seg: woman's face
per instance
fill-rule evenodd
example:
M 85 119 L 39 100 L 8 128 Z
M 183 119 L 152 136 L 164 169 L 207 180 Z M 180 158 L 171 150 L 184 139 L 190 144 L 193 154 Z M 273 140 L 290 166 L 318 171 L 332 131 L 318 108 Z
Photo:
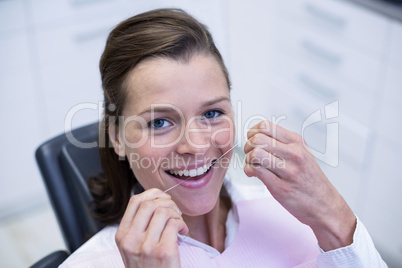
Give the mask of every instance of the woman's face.
M 184 214 L 192 216 L 202 215 L 210 211 L 216 204 L 230 158 L 231 152 L 226 155 L 209 169 L 212 162 L 220 157 L 233 146 L 235 130 L 227 83 L 223 72 L 216 59 L 211 56 L 201 55 L 195 55 L 187 62 L 178 61 L 164 58 L 157 58 L 145 60 L 135 67 L 126 80 L 127 99 L 123 113 L 124 123 L 119 125 L 125 127 L 119 131 L 119 145 L 116 150 L 121 155 L 126 155 L 137 179 L 145 189 L 156 188 L 165 190 L 179 183 L 182 183 L 168 192 Z

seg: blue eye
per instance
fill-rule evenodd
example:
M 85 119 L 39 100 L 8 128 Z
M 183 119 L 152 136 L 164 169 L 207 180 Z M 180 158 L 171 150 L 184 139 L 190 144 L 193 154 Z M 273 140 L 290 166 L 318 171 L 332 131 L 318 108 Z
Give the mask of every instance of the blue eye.
M 204 113 L 203 117 L 209 119 L 215 118 L 223 114 L 221 113 L 223 112 L 216 110 L 209 110 L 211 111 L 206 111 L 208 112 Z
M 171 125 L 167 120 L 161 119 L 156 119 L 148 123 L 148 126 L 151 128 L 159 129 Z

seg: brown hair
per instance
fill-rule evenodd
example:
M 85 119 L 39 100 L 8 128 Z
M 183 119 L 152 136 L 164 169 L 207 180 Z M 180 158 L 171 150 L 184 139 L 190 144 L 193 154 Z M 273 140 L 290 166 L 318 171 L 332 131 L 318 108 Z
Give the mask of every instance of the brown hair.
M 206 26 L 202 24 L 185 12 L 179 9 L 157 9 L 131 17 L 117 25 L 108 36 L 105 49 L 100 61 L 100 70 L 104 95 L 104 116 L 100 130 L 100 152 L 102 165 L 104 173 L 95 178 L 89 179 L 89 186 L 94 199 L 92 203 L 92 214 L 94 218 L 105 224 L 113 224 L 118 222 L 123 215 L 132 192 L 143 190 L 137 181 L 126 158 L 121 160 L 110 145 L 108 130 L 111 124 L 118 126 L 118 118 L 122 113 L 125 103 L 127 92 L 124 83 L 129 73 L 138 63 L 147 58 L 154 57 L 163 57 L 186 62 L 195 54 L 201 54 L 212 55 L 218 61 L 227 80 L 228 88 L 230 88 L 229 76 L 221 55 L 216 47 Z

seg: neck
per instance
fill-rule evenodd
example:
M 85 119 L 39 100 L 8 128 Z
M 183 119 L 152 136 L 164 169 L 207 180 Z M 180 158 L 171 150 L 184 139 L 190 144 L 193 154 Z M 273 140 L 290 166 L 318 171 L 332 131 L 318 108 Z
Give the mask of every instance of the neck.
M 225 226 L 228 212 L 231 205 L 230 198 L 220 197 L 212 210 L 206 214 L 198 216 L 191 216 L 183 215 L 183 218 L 190 230 L 188 234 L 192 238 L 216 248 L 219 252 L 223 252 L 225 248 L 226 227 Z

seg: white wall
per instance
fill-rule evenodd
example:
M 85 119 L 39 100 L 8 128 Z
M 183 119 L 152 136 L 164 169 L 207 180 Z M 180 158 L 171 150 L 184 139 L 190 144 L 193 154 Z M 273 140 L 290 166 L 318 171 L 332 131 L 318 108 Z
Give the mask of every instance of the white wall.
M 398 166 L 402 161 L 401 152 L 402 79 L 402 23 L 390 19 L 344 1 L 326 0 L 281 1 L 177 0 L 166 1 L 92 0 L 7 0 L 0 2 L 0 117 L 2 123 L 0 135 L 2 142 L 0 157 L 0 218 L 26 210 L 33 206 L 48 202 L 43 184 L 34 159 L 34 151 L 40 143 L 62 132 L 66 115 L 75 105 L 86 102 L 97 103 L 102 100 L 98 64 L 107 34 L 114 25 L 126 17 L 152 8 L 173 6 L 185 9 L 209 26 L 230 70 L 233 86 L 232 97 L 235 110 L 240 111 L 243 125 L 252 115 L 259 114 L 266 117 L 287 115 L 281 124 L 297 132 L 301 132 L 301 125 L 309 115 L 332 101 L 339 100 L 339 117 L 328 121 L 339 125 L 339 163 L 335 168 L 320 162 L 328 176 L 365 223 L 379 248 L 390 263 L 402 264 L 402 216 L 400 206 L 402 200 Z M 326 122 L 322 121 L 306 129 L 306 140 L 318 151 L 325 151 Z M 73 120 L 73 128 L 97 120 L 99 111 L 88 109 L 77 114 Z

